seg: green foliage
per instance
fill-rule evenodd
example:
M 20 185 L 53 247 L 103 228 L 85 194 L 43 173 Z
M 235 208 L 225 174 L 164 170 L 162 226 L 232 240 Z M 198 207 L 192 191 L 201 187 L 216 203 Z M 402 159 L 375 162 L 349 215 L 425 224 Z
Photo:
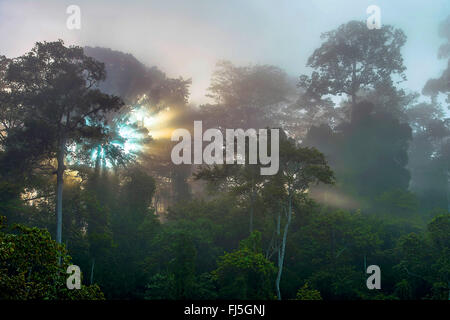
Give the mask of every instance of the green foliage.
M 219 62 L 208 90 L 216 104 L 193 108 L 187 107 L 189 80 L 169 78 L 155 67 L 149 69 L 130 55 L 102 48 L 65 47 L 62 41 L 38 43 L 28 54 L 12 59 L 0 57 L 0 213 L 18 225 L 6 231 L 4 218 L 0 216 L 0 299 L 104 299 L 132 299 L 266 299 L 333 300 L 387 299 L 392 300 L 429 299 L 448 300 L 450 287 L 450 216 L 448 212 L 450 142 L 450 129 L 437 95 L 449 93 L 444 84 L 446 70 L 440 78 L 430 80 L 424 89 L 431 102 L 415 104 L 419 95 L 396 87 L 394 77 L 403 77 L 405 69 L 400 51 L 406 40 L 403 32 L 390 26 L 370 31 L 363 22 L 352 21 L 322 35 L 323 43 L 308 60 L 312 76 L 301 76 L 298 94 L 292 90 L 292 80 L 278 67 L 262 65 L 240 67 L 228 62 Z M 204 120 L 205 127 L 230 128 L 280 127 L 280 168 L 275 176 L 260 176 L 260 165 L 231 165 L 202 167 L 191 182 L 191 173 L 198 167 L 173 165 L 170 160 L 171 143 L 163 139 L 153 140 L 135 162 L 128 161 L 111 142 L 117 138 L 115 125 L 107 122 L 122 105 L 121 98 L 130 105 L 119 111 L 124 120 L 135 103 L 157 110 L 169 106 L 176 118 L 167 128 L 177 127 L 194 118 Z M 54 208 L 56 203 L 54 166 L 58 161 L 60 187 L 64 176 L 63 201 L 63 247 L 51 239 L 55 229 Z M 85 273 L 81 290 L 68 290 L 65 285 L 66 269 L 73 259 Z M 382 290 L 368 290 L 366 267 L 372 264 L 380 265 L 382 275 Z M 95 147 L 109 159 L 116 159 L 112 169 L 92 159 L 88 151 Z M 67 151 L 80 162 L 73 166 L 63 159 Z M 348 96 L 338 105 L 330 98 L 340 95 Z M 448 45 L 443 44 L 441 57 L 448 58 Z M 68 149 L 72 144 L 81 145 L 80 153 Z M 210 192 L 202 187 L 205 180 Z
M 58 153 L 65 152 L 66 147 L 74 143 L 81 144 L 90 140 L 100 140 L 106 138 L 105 129 L 105 113 L 116 111 L 124 104 L 119 97 L 107 95 L 96 89 L 96 85 L 105 78 L 104 65 L 92 58 L 85 55 L 81 47 L 65 47 L 63 41 L 37 42 L 31 51 L 20 57 L 12 59 L 8 63 L 4 79 L 16 104 L 21 105 L 21 115 L 14 114 L 16 126 L 8 128 L 8 134 L 4 144 L 6 153 L 2 163 L 5 168 L 9 168 L 11 172 L 17 172 L 18 167 L 22 169 L 38 166 L 43 160 L 56 157 Z M 84 156 L 79 152 L 71 156 Z
M 450 249 L 448 240 L 450 232 L 449 224 L 450 218 L 450 214 L 435 217 L 428 225 L 427 231 L 420 235 L 413 233 L 406 235 L 399 239 L 397 249 L 400 261 L 395 267 L 403 279 L 396 284 L 396 291 L 401 299 L 416 299 L 420 297 L 430 299 L 448 299 L 450 288 Z
M 0 182 L 0 213 L 5 215 L 8 218 L 16 218 L 20 214 L 20 210 L 23 209 L 23 204 L 20 198 L 21 186 L 16 184 L 10 183 L 4 180 Z
M 170 273 L 158 273 L 149 278 L 149 282 L 146 287 L 145 299 L 150 300 L 176 300 L 175 291 L 175 284 L 174 275 Z
M 84 286 L 79 290 L 69 290 L 66 286 L 67 275 L 66 270 L 71 263 L 71 258 L 64 247 L 52 240 L 48 231 L 35 228 L 31 228 L 20 225 L 14 225 L 12 234 L 0 231 L 0 299 L 27 300 L 52 300 L 56 299 L 65 300 L 90 300 L 105 299 L 98 286 Z M 0 229 L 5 229 L 5 219 L 0 219 Z M 61 257 L 62 264 L 57 263 Z
M 241 242 L 239 249 L 230 253 L 226 253 L 219 258 L 217 269 L 213 271 L 213 278 L 217 281 L 219 289 L 219 298 L 226 299 L 270 299 L 274 296 L 273 287 L 273 277 L 276 269 L 272 262 L 268 261 L 261 252 L 259 247 L 260 235 L 256 230 L 249 238 Z
M 308 283 L 305 283 L 303 287 L 302 287 L 297 291 L 296 298 L 298 300 L 322 300 L 322 298 L 319 291 L 314 289 L 309 288 Z

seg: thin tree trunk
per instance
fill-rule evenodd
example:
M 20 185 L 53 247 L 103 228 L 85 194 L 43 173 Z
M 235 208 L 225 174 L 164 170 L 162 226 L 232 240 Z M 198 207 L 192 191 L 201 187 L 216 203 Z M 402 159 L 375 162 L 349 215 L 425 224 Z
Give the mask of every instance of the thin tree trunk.
M 356 81 L 356 62 L 353 62 L 352 67 L 352 75 L 351 94 L 351 100 L 352 100 L 350 113 L 349 115 L 350 119 L 349 119 L 351 123 L 353 120 L 353 115 L 356 104 L 356 94 L 357 90 Z
M 447 172 L 447 204 L 448 210 L 450 213 L 450 168 Z M 450 299 L 450 289 L 449 291 L 449 301 Z M 448 140 L 449 142 L 450 144 L 450 140 Z
M 283 265 L 285 256 L 285 252 L 287 236 L 289 226 L 291 221 L 292 213 L 292 200 L 289 196 L 288 205 L 287 221 L 284 228 L 283 237 L 281 245 L 281 250 L 279 251 L 278 260 L 278 272 L 276 282 L 276 288 L 277 292 L 278 300 L 281 300 L 280 283 L 281 278 L 283 269 Z
M 57 243 L 62 244 L 62 207 L 63 185 L 63 178 L 65 167 L 64 168 L 65 148 L 65 137 L 62 137 L 60 141 L 59 150 L 58 149 L 57 160 L 58 165 L 57 168 L 57 181 L 56 204 L 56 210 L 57 222 L 56 239 Z
M 95 259 L 94 257 L 92 260 L 91 274 L 90 277 L 90 285 L 94 284 L 93 283 L 94 275 Z
M 27 283 L 29 283 L 31 279 L 32 267 L 31 265 L 29 268 L 29 270 L 27 279 Z M 31 286 L 27 286 L 26 295 L 27 300 L 28 298 L 28 296 L 30 289 Z
M 280 248 L 280 244 L 277 242 L 279 242 L 280 234 L 281 216 L 281 212 L 279 212 L 277 221 L 276 246 L 279 248 L 277 249 L 278 269 L 280 266 L 281 255 Z M 277 296 L 280 301 L 281 299 L 281 295 L 279 285 L 279 277 L 278 279 L 279 272 L 279 268 L 276 280 L 276 286 Z M 280 278 L 281 280 L 281 275 Z
M 355 107 L 356 103 L 356 93 L 357 89 L 356 80 L 356 62 L 353 62 L 352 69 L 352 95 L 351 93 L 352 99 L 352 107 Z
M 251 200 L 250 216 L 249 229 L 251 235 L 253 231 L 253 225 L 254 207 L 254 200 L 255 194 L 254 189 L 252 186 L 252 191 L 250 196 Z
M 364 273 L 368 272 L 367 271 L 367 268 L 366 255 L 364 255 Z
M 101 150 L 101 146 L 100 143 L 97 147 L 97 154 L 96 158 L 94 171 L 96 175 L 98 175 L 100 171 L 100 166 Z

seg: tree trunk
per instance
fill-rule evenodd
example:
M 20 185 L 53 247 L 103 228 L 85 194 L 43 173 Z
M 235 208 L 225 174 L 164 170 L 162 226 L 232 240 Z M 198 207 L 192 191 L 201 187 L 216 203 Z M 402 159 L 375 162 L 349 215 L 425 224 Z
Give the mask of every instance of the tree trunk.
M 352 107 L 354 108 L 356 104 L 356 93 L 357 89 L 356 78 L 356 62 L 353 62 L 352 69 L 352 90 L 351 88 L 352 92 L 351 96 L 352 98 Z
M 448 210 L 450 213 L 450 168 L 447 172 L 447 204 Z M 449 292 L 449 301 L 450 299 L 450 290 Z M 450 139 L 449 142 L 450 144 Z
M 279 285 L 281 277 L 280 272 L 280 267 L 281 255 L 279 241 L 280 234 L 281 216 L 281 212 L 279 212 L 277 221 L 277 225 L 276 246 L 278 247 L 277 251 L 278 263 L 278 272 L 276 280 L 276 286 L 277 296 L 279 300 L 281 300 L 281 296 L 280 289 Z
M 65 167 L 64 168 L 65 148 L 65 137 L 61 137 L 59 148 L 57 155 L 57 164 L 58 162 L 57 171 L 57 181 L 56 204 L 56 210 L 57 222 L 56 239 L 57 243 L 62 244 L 62 207 L 63 185 L 63 178 Z
M 281 278 L 283 269 L 283 265 L 285 256 L 285 252 L 287 236 L 289 226 L 291 221 L 292 213 L 292 199 L 293 198 L 289 197 L 288 204 L 287 221 L 284 228 L 283 237 L 281 245 L 281 250 L 279 250 L 278 259 L 278 272 L 276 280 L 276 287 L 278 300 L 281 300 L 280 283 Z
M 251 203 L 250 214 L 250 218 L 249 227 L 250 235 L 252 234 L 253 230 L 253 225 L 254 207 L 254 200 L 255 194 L 254 187 L 252 187 L 252 189 L 250 197 Z
M 353 119 L 353 114 L 355 110 L 354 111 L 356 104 L 356 93 L 358 89 L 357 87 L 356 80 L 357 82 L 356 75 L 356 62 L 353 62 L 352 67 L 352 75 L 351 94 L 351 100 L 352 100 L 350 113 L 349 115 L 350 119 L 349 119 L 351 123 Z
M 367 268 L 366 255 L 364 255 L 364 273 L 368 272 L 367 271 Z
M 93 284 L 94 274 L 95 258 L 93 258 L 92 261 L 91 271 L 90 278 L 90 285 L 92 285 Z
M 356 102 L 356 95 L 354 91 L 352 94 L 352 108 L 355 108 Z
M 100 144 L 97 147 L 97 154 L 96 158 L 94 171 L 96 175 L 99 175 L 100 171 L 100 167 L 101 153 L 101 148 L 102 148 Z

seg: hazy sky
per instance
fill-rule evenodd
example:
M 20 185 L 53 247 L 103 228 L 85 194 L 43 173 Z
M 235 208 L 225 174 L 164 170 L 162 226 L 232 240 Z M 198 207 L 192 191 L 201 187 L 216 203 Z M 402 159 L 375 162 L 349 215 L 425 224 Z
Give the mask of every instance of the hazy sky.
M 133 54 L 142 62 L 149 66 L 155 65 L 172 77 L 182 76 L 192 78 L 191 101 L 195 103 L 204 102 L 205 90 L 208 86 L 211 73 L 218 59 L 227 59 L 239 64 L 272 64 L 280 66 L 293 76 L 309 72 L 305 67 L 306 59 L 320 43 L 320 34 L 352 19 L 365 20 L 367 7 L 373 3 L 381 8 L 381 24 L 391 24 L 404 30 L 408 39 L 403 51 L 407 72 L 408 82 L 404 85 L 413 90 L 421 90 L 427 79 L 439 76 L 447 63 L 437 60 L 437 50 L 444 40 L 438 37 L 438 25 L 450 12 L 449 0 L 297 0 L 175 0 L 143 1 L 95 0 L 52 0 L 0 0 L 0 53 L 9 57 L 17 56 L 29 50 L 36 41 L 63 39 L 68 44 L 103 46 Z M 66 7 L 73 3 L 81 8 L 81 30 L 67 30 L 66 25 Z

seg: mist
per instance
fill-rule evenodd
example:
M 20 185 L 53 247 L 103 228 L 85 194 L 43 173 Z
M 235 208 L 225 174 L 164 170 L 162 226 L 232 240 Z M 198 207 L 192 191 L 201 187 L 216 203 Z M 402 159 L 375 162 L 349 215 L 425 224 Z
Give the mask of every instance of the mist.
M 69 45 L 105 47 L 132 54 L 146 66 L 157 66 L 171 77 L 193 78 L 190 93 L 190 102 L 196 104 L 211 102 L 205 95 L 216 62 L 223 59 L 229 60 L 238 65 L 267 64 L 279 66 L 294 77 L 309 72 L 305 66 L 307 59 L 320 42 L 320 34 L 335 28 L 344 21 L 367 19 L 366 9 L 374 1 L 286 1 L 240 1 L 236 0 L 228 1 L 128 1 L 126 5 L 120 0 L 80 1 L 2 1 L 0 5 L 0 51 L 9 57 L 17 56 L 26 52 L 37 41 L 62 39 Z M 437 33 L 439 22 L 443 20 L 450 9 L 448 1 L 444 0 L 433 1 L 433 6 L 424 1 L 395 1 L 383 0 L 376 3 L 381 9 L 382 24 L 391 24 L 404 30 L 409 40 L 403 50 L 408 81 L 402 85 L 414 91 L 420 92 L 428 78 L 437 77 L 445 65 L 445 61 L 436 60 L 436 53 L 441 42 Z M 66 25 L 66 8 L 73 3 L 81 8 L 81 30 L 67 30 Z
M 0 1 L 0 246 L 0 300 L 265 300 L 398 300 L 448 300 L 450 296 L 450 4 L 448 0 L 425 1 L 307 0 L 89 1 Z M 367 8 L 376 3 L 381 21 L 369 24 Z M 81 16 L 66 23 L 73 14 L 65 12 L 70 5 L 80 9 Z M 164 303 L 165 312 L 173 311 L 179 317 L 183 312 Z M 195 313 L 194 304 L 189 303 L 183 315 Z

